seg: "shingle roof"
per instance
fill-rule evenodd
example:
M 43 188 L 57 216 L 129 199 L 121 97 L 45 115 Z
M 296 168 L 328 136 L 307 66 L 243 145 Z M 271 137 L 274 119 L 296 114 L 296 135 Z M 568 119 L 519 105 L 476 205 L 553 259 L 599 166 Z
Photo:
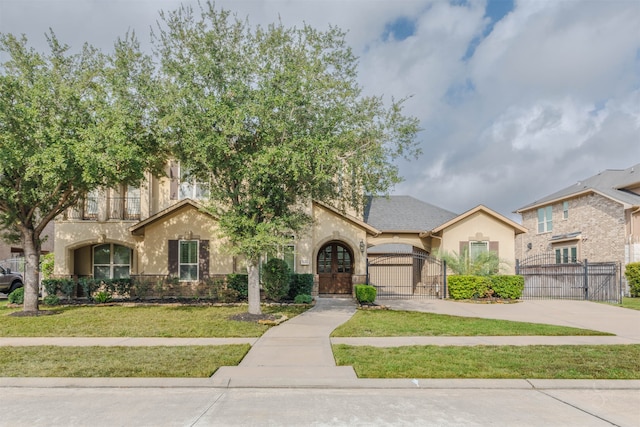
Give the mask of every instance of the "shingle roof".
M 429 231 L 442 224 L 456 217 L 457 214 L 419 200 L 409 196 L 389 196 L 388 198 L 382 197 L 370 197 L 364 211 L 364 221 L 368 224 L 382 231 Z
M 640 183 L 640 163 L 623 170 L 606 170 L 595 175 L 563 189 L 516 210 L 516 212 L 522 212 L 553 201 L 565 199 L 584 192 L 595 191 L 602 194 L 607 197 L 625 204 L 635 206 L 640 205 L 640 195 L 627 190 L 627 188 L 636 184 Z

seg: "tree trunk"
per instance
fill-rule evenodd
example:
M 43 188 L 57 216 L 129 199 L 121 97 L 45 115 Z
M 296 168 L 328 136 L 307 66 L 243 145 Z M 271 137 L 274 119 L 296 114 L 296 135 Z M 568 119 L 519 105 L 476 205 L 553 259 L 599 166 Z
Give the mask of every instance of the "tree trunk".
M 247 260 L 248 280 L 248 310 L 250 314 L 262 314 L 261 310 L 260 299 L 259 269 L 259 260 Z
M 39 310 L 39 262 L 41 250 L 41 245 L 39 237 L 31 229 L 23 228 L 21 231 L 23 243 L 23 248 L 25 259 L 24 296 L 23 312 L 34 312 Z

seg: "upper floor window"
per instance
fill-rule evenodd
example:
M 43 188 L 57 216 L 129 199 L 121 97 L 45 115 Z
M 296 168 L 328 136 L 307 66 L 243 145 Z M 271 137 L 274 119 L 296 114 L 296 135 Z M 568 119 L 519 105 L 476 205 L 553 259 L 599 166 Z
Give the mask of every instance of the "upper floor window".
M 563 219 L 568 219 L 569 217 L 569 203 L 568 201 L 564 201 L 563 204 Z
M 552 217 L 552 206 L 546 206 L 538 209 L 538 233 L 551 232 L 553 228 Z
M 173 200 L 180 200 L 188 198 L 196 200 L 207 199 L 209 196 L 209 183 L 197 180 L 197 179 L 189 169 L 183 166 L 178 162 L 172 162 L 170 166 L 170 175 L 171 181 L 170 198 Z
M 108 203 L 109 209 L 109 219 L 116 219 L 135 220 L 140 219 L 140 189 L 141 188 L 129 185 L 127 186 L 123 186 L 123 188 L 110 190 L 110 195 Z

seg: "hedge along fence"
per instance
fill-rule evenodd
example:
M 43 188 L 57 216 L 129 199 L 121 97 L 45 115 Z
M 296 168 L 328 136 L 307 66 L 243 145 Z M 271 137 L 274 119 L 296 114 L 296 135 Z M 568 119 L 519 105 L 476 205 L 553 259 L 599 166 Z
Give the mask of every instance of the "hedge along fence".
M 520 298 L 524 289 L 524 280 L 523 276 L 511 275 L 481 276 L 457 275 L 448 276 L 448 284 L 449 296 L 455 300 L 494 297 L 508 299 L 516 299 Z
M 81 297 L 92 299 L 100 292 L 106 292 L 112 297 L 120 299 L 175 298 L 189 298 L 210 300 L 219 302 L 228 303 L 243 301 L 247 299 L 248 291 L 248 276 L 244 274 L 214 275 L 207 279 L 196 282 L 180 282 L 178 278 L 164 275 L 135 275 L 129 278 L 117 279 L 95 279 L 88 277 L 82 277 L 77 279 L 67 278 L 59 278 L 43 279 L 42 284 L 47 294 L 54 296 L 59 295 L 69 300 Z M 297 295 L 311 295 L 313 287 L 314 274 L 291 274 L 288 298 L 293 301 Z
M 626 265 L 625 270 L 625 276 L 628 282 L 631 297 L 640 297 L 640 262 L 634 262 Z

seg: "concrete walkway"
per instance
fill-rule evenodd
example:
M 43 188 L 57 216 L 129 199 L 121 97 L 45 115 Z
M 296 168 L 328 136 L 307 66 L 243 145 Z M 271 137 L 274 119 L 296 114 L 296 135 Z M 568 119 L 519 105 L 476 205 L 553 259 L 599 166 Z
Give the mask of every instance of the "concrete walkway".
M 356 310 L 356 304 L 352 299 L 326 298 L 318 298 L 314 308 L 282 324 L 267 331 L 252 347 L 238 367 L 221 367 L 212 378 L 216 385 L 228 387 L 249 386 L 257 382 L 273 386 L 292 385 L 325 385 L 344 380 L 357 380 L 353 367 L 336 367 L 329 336 L 334 329 L 351 318 Z

